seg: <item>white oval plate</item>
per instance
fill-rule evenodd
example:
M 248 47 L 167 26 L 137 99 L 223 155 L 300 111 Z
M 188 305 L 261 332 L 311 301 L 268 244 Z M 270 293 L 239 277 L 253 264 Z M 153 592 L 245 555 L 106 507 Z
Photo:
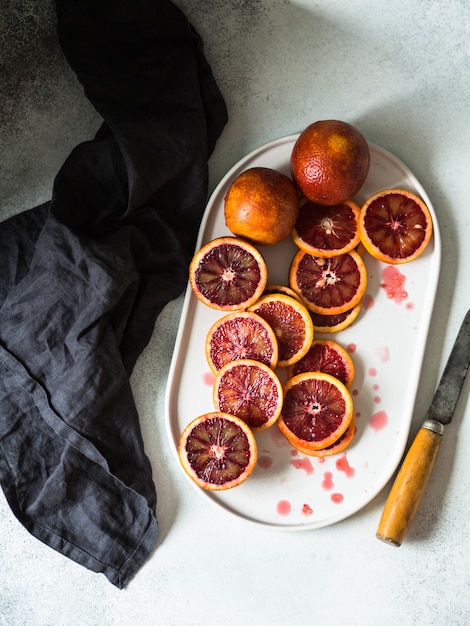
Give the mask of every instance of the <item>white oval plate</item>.
M 427 203 L 434 221 L 434 237 L 421 257 L 410 263 L 393 267 L 385 265 L 365 254 L 368 276 L 368 285 L 361 313 L 350 327 L 336 334 L 322 335 L 335 340 L 349 350 L 355 365 L 355 380 L 351 388 L 355 408 L 357 431 L 352 443 L 344 453 L 322 459 L 297 454 L 275 426 L 257 435 L 259 461 L 253 473 L 243 485 L 225 492 L 211 493 L 202 490 L 187 478 L 205 499 L 244 520 L 282 530 L 298 530 L 318 528 L 335 523 L 353 514 L 366 505 L 388 482 L 400 461 L 407 442 L 440 268 L 440 238 L 436 216 L 427 194 L 410 170 L 398 158 L 370 143 L 371 165 L 367 180 L 356 199 L 360 204 L 375 192 L 387 188 L 404 188 L 415 192 Z M 205 358 L 205 338 L 210 327 L 223 313 L 206 308 L 187 287 L 166 393 L 166 422 L 169 439 L 177 460 L 177 445 L 181 430 L 195 417 L 213 410 L 211 374 Z M 222 180 L 211 196 L 200 229 L 197 248 L 216 237 L 230 234 L 225 225 L 223 208 L 225 195 L 232 180 L 245 169 L 256 166 L 272 167 L 290 175 L 289 162 L 291 150 L 298 135 L 292 135 L 269 143 L 251 153 L 234 166 Z M 297 248 L 290 239 L 275 246 L 259 248 L 268 263 L 269 282 L 288 284 L 288 268 Z M 395 277 L 385 277 L 387 272 L 394 272 L 396 278 L 404 282 L 392 299 L 383 286 Z

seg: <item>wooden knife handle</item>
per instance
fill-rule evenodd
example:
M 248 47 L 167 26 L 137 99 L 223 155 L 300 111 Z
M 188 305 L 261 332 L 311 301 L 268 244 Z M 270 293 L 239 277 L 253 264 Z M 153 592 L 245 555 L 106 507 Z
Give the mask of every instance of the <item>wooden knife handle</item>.
M 386 502 L 376 533 L 377 538 L 391 545 L 400 546 L 404 540 L 416 514 L 425 491 L 437 457 L 444 429 L 442 424 L 434 420 L 426 420 L 417 434 L 402 464 Z

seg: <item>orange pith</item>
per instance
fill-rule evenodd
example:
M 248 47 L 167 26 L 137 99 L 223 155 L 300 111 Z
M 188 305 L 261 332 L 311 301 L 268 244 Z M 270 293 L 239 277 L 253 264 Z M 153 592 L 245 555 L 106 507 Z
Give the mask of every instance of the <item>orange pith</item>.
M 182 466 L 190 478 L 201 488 L 212 491 L 226 490 L 242 484 L 251 474 L 256 464 L 257 458 L 257 450 L 256 441 L 251 430 L 245 422 L 235 416 L 216 411 L 199 416 L 186 426 L 180 437 L 178 447 L 178 453 Z
M 252 312 L 244 311 L 240 312 L 229 313 L 214 322 L 206 337 L 205 348 L 207 361 L 212 372 L 216 373 L 227 363 L 239 359 L 252 359 L 262 362 L 272 368 L 277 366 L 279 352 L 277 338 L 272 328 L 263 318 Z
M 247 423 L 254 432 L 259 432 L 268 428 L 276 422 L 282 409 L 283 393 L 282 386 L 276 374 L 267 366 L 254 360 L 244 359 L 226 364 L 218 373 L 215 380 L 213 390 L 213 399 L 216 410 L 235 415 Z
M 359 222 L 359 230 L 362 243 L 370 254 L 381 261 L 390 264 L 399 264 L 409 262 L 419 257 L 425 250 L 432 236 L 432 217 L 426 204 L 416 195 L 408 191 L 399 189 L 387 189 L 375 194 L 366 201 L 362 207 Z
M 336 315 L 349 310 L 361 301 L 367 285 L 367 270 L 364 262 L 358 253 L 353 250 L 340 256 L 329 258 L 315 257 L 301 250 L 293 258 L 290 270 L 290 285 L 301 297 L 306 307 L 313 313 Z
M 339 344 L 333 340 L 325 339 L 315 339 L 305 356 L 289 368 L 289 378 L 304 372 L 323 372 L 334 376 L 344 384 L 349 389 L 354 379 L 354 365 L 351 357 L 347 351 Z
M 345 385 L 333 376 L 319 372 L 307 372 L 298 375 L 288 380 L 284 387 L 284 401 L 282 411 L 278 421 L 278 427 L 292 445 L 308 450 L 320 450 L 332 445 L 346 430 L 353 417 L 353 404 L 351 396 Z
M 358 225 L 360 210 L 359 206 L 350 199 L 341 204 L 330 206 L 322 206 L 309 201 L 302 204 L 299 211 L 296 223 L 292 232 L 292 237 L 296 245 L 302 250 L 319 257 L 328 257 L 337 256 L 356 248 L 360 240 Z
M 307 126 L 299 136 L 294 145 L 290 160 L 291 170 L 294 181 L 304 196 L 317 204 L 328 205 L 340 204 L 351 198 L 360 190 L 366 179 L 370 165 L 370 154 L 367 142 L 363 136 L 356 128 L 349 124 L 338 120 L 321 120 Z
M 357 318 L 362 308 L 362 300 L 354 307 L 342 313 L 334 315 L 326 315 L 314 313 L 312 311 L 311 315 L 314 326 L 315 332 L 322 333 L 335 333 L 349 327 Z
M 271 294 L 262 297 L 249 309 L 262 317 L 273 329 L 277 338 L 279 351 L 278 367 L 287 367 L 304 356 L 310 346 L 313 339 L 313 324 L 309 313 L 305 306 L 297 300 L 283 294 Z
M 289 236 L 297 216 L 299 198 L 297 190 L 292 180 L 284 174 L 274 169 L 263 167 L 252 167 L 239 174 L 230 185 L 224 200 L 224 214 L 227 227 L 234 234 L 247 240 L 260 245 L 274 245 Z
M 191 288 L 198 299 L 210 308 L 228 311 L 236 311 L 246 309 L 260 297 L 267 283 L 267 268 L 265 260 L 257 248 L 247 242 L 234 237 L 221 237 L 211 241 L 196 252 L 191 262 L 189 270 L 189 277 Z
M 320 450 L 310 450 L 299 445 L 295 448 L 300 452 L 309 456 L 321 457 L 325 457 L 334 455 L 344 451 L 351 443 L 354 437 L 356 430 L 355 418 L 353 417 L 346 431 L 332 444 Z

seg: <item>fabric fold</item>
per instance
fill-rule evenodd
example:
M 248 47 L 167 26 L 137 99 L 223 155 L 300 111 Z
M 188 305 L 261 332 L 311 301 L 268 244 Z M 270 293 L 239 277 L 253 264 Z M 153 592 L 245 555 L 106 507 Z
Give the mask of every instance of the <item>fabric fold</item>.
M 95 137 L 75 147 L 58 172 L 51 201 L 0 223 L 0 252 L 3 271 L 0 277 L 0 483 L 13 512 L 29 532 L 52 548 L 93 571 L 103 573 L 117 588 L 125 587 L 154 549 L 157 539 L 156 492 L 129 380 L 136 361 L 152 334 L 156 319 L 165 305 L 182 292 L 207 197 L 207 160 L 226 122 L 228 112 L 203 52 L 202 41 L 181 11 L 168 0 L 144 1 L 57 0 L 58 36 L 65 55 L 89 99 L 104 120 Z

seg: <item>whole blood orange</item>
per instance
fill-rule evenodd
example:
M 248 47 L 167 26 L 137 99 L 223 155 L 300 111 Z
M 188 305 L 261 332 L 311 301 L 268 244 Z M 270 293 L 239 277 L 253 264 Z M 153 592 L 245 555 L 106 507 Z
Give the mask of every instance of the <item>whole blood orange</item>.
M 304 196 L 313 202 L 323 205 L 335 205 L 340 204 L 353 197 L 362 187 L 366 179 L 370 165 L 370 154 L 368 144 L 363 135 L 353 126 L 345 122 L 337 120 L 321 120 L 307 126 L 297 139 L 292 150 L 290 162 L 293 180 Z
M 210 491 L 225 490 L 240 485 L 250 476 L 257 462 L 257 446 L 253 433 L 247 424 L 238 417 L 220 412 L 210 412 L 196 418 L 186 426 L 180 437 L 178 445 L 178 453 L 181 464 L 188 475 L 199 487 Z
M 235 235 L 256 244 L 263 245 L 272 245 L 281 241 L 289 236 L 296 220 L 299 200 L 298 192 L 292 180 L 287 176 L 279 171 L 264 167 L 254 167 L 244 171 L 233 180 L 227 192 L 224 202 L 224 212 L 227 228 Z

